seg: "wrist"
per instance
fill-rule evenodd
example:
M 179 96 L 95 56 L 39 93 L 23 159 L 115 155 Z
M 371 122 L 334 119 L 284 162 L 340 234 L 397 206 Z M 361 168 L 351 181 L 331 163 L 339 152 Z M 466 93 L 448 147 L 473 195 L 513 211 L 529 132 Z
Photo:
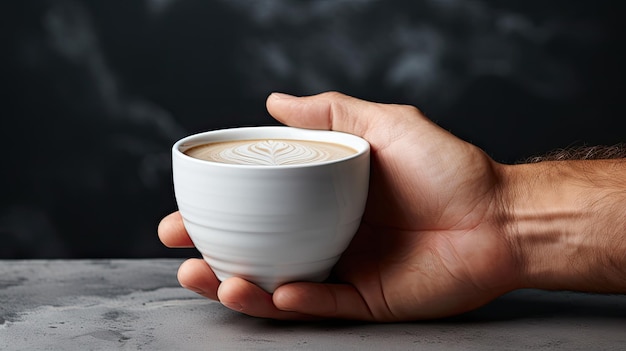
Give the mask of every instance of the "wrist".
M 507 166 L 502 166 L 502 202 L 505 209 L 503 217 L 503 230 L 513 248 L 518 274 L 518 288 L 529 288 L 607 292 L 623 292 L 626 288 L 626 204 L 625 163 L 621 161 L 559 161 Z

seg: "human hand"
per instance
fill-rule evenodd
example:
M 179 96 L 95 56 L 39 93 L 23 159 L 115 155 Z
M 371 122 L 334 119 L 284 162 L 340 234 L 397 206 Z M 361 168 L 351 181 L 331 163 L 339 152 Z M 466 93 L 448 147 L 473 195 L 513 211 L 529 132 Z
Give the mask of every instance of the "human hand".
M 253 316 L 283 319 L 338 318 L 378 321 L 398 321 L 448 316 L 473 309 L 516 287 L 516 256 L 507 237 L 500 228 L 499 166 L 478 148 L 455 137 L 426 118 L 415 107 L 371 103 L 337 93 L 325 93 L 319 95 L 299 98 L 281 94 L 271 94 L 267 101 L 268 111 L 279 121 L 289 126 L 316 129 L 330 129 L 359 135 L 371 143 L 372 159 L 370 192 L 362 224 L 353 241 L 336 266 L 333 274 L 338 283 L 318 283 L 298 282 L 282 285 L 271 295 L 241 278 L 232 278 L 220 283 L 207 264 L 201 259 L 188 260 L 179 269 L 178 278 L 182 286 L 222 303 L 228 307 Z M 171 247 L 193 246 L 184 228 L 180 215 L 176 212 L 163 219 L 159 227 L 159 236 L 164 244 Z

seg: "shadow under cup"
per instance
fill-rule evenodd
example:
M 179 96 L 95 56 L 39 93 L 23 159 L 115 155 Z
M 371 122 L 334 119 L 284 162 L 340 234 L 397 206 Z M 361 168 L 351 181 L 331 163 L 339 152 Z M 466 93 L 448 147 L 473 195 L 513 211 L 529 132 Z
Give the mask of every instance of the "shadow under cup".
M 173 176 L 175 196 L 185 227 L 196 247 L 221 281 L 233 276 L 248 280 L 271 292 L 284 283 L 296 281 L 324 281 L 349 244 L 360 224 L 368 194 L 370 163 L 370 147 L 366 140 L 353 135 L 339 132 L 300 129 L 289 127 L 247 127 L 212 131 L 188 136 L 175 143 L 172 150 Z M 256 165 L 230 164 L 201 160 L 185 154 L 186 150 L 202 144 L 225 141 L 255 139 L 286 139 L 328 142 L 347 146 L 356 151 L 353 155 L 331 161 L 294 165 Z

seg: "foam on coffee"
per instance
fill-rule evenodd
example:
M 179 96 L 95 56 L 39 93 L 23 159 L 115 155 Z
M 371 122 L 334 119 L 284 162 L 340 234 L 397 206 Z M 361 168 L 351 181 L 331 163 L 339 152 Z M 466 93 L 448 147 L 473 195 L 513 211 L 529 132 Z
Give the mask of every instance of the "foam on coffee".
M 349 147 L 335 143 L 303 140 L 273 139 L 260 139 L 256 140 L 240 140 L 209 143 L 196 146 L 184 152 L 189 156 L 208 161 L 232 164 L 259 165 L 266 165 L 270 166 L 281 165 L 310 164 L 340 159 L 355 154 L 357 151 Z

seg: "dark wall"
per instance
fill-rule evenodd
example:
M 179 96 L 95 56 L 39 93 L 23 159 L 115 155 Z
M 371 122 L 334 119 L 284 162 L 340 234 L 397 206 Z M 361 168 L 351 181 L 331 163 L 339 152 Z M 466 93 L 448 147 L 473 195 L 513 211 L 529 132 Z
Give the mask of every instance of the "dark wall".
M 376 1 L 277 1 L 129 0 L 1 1 L 0 12 L 4 45 L 1 64 L 3 154 L 0 205 L 0 258 L 69 257 L 141 257 L 189 255 L 190 251 L 167 250 L 157 241 L 156 226 L 161 217 L 175 209 L 170 172 L 170 147 L 175 140 L 190 133 L 231 126 L 275 124 L 264 109 L 264 100 L 272 90 L 305 95 L 334 90 L 370 100 L 417 105 L 443 127 L 483 148 L 498 161 L 511 162 L 557 148 L 585 144 L 613 144 L 626 139 L 620 120 L 624 115 L 623 93 L 624 75 L 623 33 L 618 30 L 623 14 L 608 1 L 498 1 L 484 0 Z

